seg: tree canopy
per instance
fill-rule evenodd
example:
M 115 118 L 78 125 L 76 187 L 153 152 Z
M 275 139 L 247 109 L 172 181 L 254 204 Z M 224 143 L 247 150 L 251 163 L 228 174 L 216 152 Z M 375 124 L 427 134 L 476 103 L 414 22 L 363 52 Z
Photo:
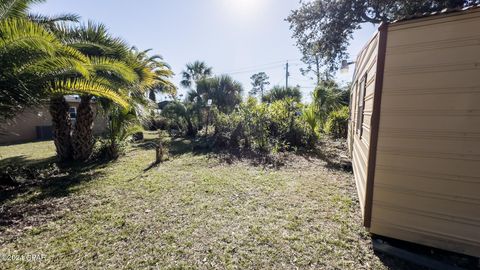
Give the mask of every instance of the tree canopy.
M 243 88 L 241 84 L 228 75 L 222 75 L 211 78 L 204 79 L 197 82 L 197 91 L 201 96 L 204 102 L 208 99 L 212 99 L 214 105 L 218 107 L 219 110 L 225 113 L 228 113 L 232 111 L 236 105 L 240 104 L 242 100 L 242 96 Z
M 275 101 L 282 100 L 287 98 L 291 98 L 297 102 L 301 102 L 302 96 L 302 94 L 299 87 L 292 87 L 284 88 L 286 87 L 275 86 L 264 96 L 262 100 L 263 102 L 272 103 Z
M 211 67 L 208 67 L 206 63 L 202 61 L 196 61 L 192 63 L 187 63 L 186 68 L 182 73 L 182 78 L 181 85 L 186 88 L 192 88 L 192 85 L 198 81 L 207 78 L 211 77 L 213 72 Z
M 293 38 L 297 40 L 297 45 L 304 56 L 303 61 L 310 67 L 310 71 L 318 72 L 318 67 L 323 65 L 330 72 L 336 70 L 340 62 L 348 57 L 347 48 L 355 30 L 360 29 L 362 24 L 367 23 L 375 24 L 392 21 L 398 18 L 419 13 L 440 11 L 446 8 L 455 8 L 479 4 L 480 0 L 314 0 L 312 1 L 301 1 L 301 6 L 297 9 L 292 11 L 287 20 L 293 33 Z M 311 67 L 316 64 L 316 68 Z
M 260 92 L 261 98 L 263 98 L 265 87 L 271 83 L 267 80 L 269 80 L 269 76 L 264 72 L 260 72 L 251 76 L 252 84 L 252 89 L 249 93 L 250 95 L 255 96 L 259 94 Z

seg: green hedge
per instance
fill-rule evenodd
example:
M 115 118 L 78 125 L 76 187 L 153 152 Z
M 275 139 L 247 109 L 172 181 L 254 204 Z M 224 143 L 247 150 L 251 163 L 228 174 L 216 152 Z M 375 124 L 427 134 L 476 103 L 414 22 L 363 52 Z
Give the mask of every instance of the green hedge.
M 333 137 L 338 138 L 346 138 L 348 133 L 349 108 L 346 106 L 343 107 L 330 113 L 327 119 L 327 121 L 325 127 L 325 132 Z

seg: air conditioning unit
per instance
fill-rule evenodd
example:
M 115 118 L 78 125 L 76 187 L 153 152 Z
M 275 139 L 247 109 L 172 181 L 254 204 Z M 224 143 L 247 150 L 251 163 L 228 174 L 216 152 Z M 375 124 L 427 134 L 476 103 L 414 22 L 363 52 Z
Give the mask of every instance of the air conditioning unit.
M 53 138 L 52 127 L 53 126 L 36 126 L 37 139 L 40 140 L 49 140 Z

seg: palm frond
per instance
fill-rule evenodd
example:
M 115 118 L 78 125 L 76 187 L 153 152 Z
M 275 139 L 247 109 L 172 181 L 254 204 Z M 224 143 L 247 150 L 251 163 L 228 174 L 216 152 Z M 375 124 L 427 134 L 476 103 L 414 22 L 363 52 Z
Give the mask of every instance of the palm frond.
M 61 47 L 61 43 L 56 38 L 53 34 L 47 31 L 41 26 L 25 19 L 15 18 L 17 19 L 9 19 L 0 21 L 0 56 L 10 51 L 29 52 L 33 51 L 53 56 L 56 51 L 56 48 Z
M 13 18 L 24 17 L 30 5 L 37 3 L 45 2 L 45 0 L 3 0 L 1 1 L 0 2 L 0 20 L 8 19 L 9 18 Z
M 70 57 L 52 57 L 48 58 L 45 58 L 28 63 L 23 66 L 17 70 L 18 73 L 29 74 L 39 76 L 44 79 L 49 78 L 57 78 L 61 76 L 73 75 L 78 74 L 82 76 L 87 79 L 90 77 L 90 72 L 85 63 Z
M 107 87 L 104 83 L 99 82 L 95 80 L 75 79 L 66 80 L 53 82 L 49 90 L 53 94 L 69 95 L 70 94 L 88 94 L 108 99 L 114 102 L 125 109 L 129 109 L 130 105 L 127 97 L 120 94 L 116 91 Z
M 130 46 L 123 40 L 110 35 L 106 26 L 102 24 L 98 24 L 90 21 L 86 24 L 83 24 L 78 26 L 74 26 L 65 24 L 59 25 L 57 30 L 57 34 L 64 43 L 77 49 L 88 56 L 107 57 L 118 59 L 124 59 L 130 54 Z
M 50 16 L 40 14 L 32 13 L 27 16 L 30 20 L 39 24 L 46 25 L 51 25 L 60 22 L 79 22 L 81 17 L 77 14 L 69 13 L 62 14 Z
M 104 72 L 110 74 L 114 76 L 118 79 L 122 81 L 130 84 L 138 81 L 139 77 L 135 71 L 129 66 L 124 62 L 111 59 L 104 57 L 91 57 L 91 65 L 92 69 L 96 72 Z
M 85 55 L 76 49 L 69 46 L 61 46 L 57 48 L 57 53 L 55 53 L 59 56 L 70 57 L 79 61 L 81 61 L 85 63 L 89 63 L 90 61 L 90 59 Z

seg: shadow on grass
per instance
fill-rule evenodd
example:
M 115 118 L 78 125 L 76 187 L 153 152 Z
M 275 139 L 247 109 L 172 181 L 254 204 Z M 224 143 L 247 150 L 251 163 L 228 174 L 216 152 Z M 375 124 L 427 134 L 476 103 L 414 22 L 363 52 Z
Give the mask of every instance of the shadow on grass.
M 2 173 L 2 178 L 9 177 L 14 179 L 15 185 L 5 185 L 6 180 L 2 179 L 2 186 L 0 186 L 0 232 L 5 231 L 14 232 L 9 234 L 11 239 L 15 237 L 23 228 L 41 224 L 62 214 L 64 210 L 73 207 L 73 196 L 69 196 L 76 191 L 75 187 L 83 183 L 93 180 L 102 175 L 103 173 L 97 170 L 103 167 L 108 163 L 101 161 L 96 162 L 60 164 L 56 163 L 54 158 L 50 158 L 43 160 L 31 160 L 27 159 L 23 156 L 19 156 L 3 160 L 0 169 L 8 173 Z M 7 239 L 0 239 L 0 243 Z
M 180 156 L 187 154 L 196 155 L 205 155 L 214 156 L 220 159 L 220 161 L 230 164 L 237 162 L 241 162 L 245 161 L 254 166 L 258 166 L 278 168 L 284 166 L 291 155 L 296 155 L 305 158 L 309 163 L 319 159 L 326 162 L 326 167 L 336 170 L 340 170 L 348 172 L 352 172 L 352 166 L 350 161 L 340 156 L 347 154 L 342 150 L 321 142 L 318 147 L 312 150 L 306 149 L 302 149 L 292 152 L 283 152 L 274 154 L 266 152 L 256 151 L 247 149 L 226 147 L 214 147 L 215 143 L 212 138 L 199 137 L 191 138 L 175 137 L 166 143 L 170 156 L 174 158 Z M 135 147 L 146 150 L 154 150 L 157 143 L 157 139 L 146 139 L 141 142 L 136 144 Z M 148 171 L 158 165 L 153 163 L 144 171 Z
M 322 160 L 326 163 L 325 167 L 330 169 L 348 172 L 353 172 L 353 169 L 352 164 L 350 160 L 346 160 L 339 158 L 339 156 L 335 154 L 329 154 L 319 149 L 314 149 L 316 150 L 302 151 L 298 151 L 297 154 L 303 157 L 308 161 L 310 161 L 313 159 L 318 159 Z
M 186 154 L 201 155 L 205 155 L 210 153 L 214 151 L 211 140 L 203 137 L 192 138 L 174 137 L 164 143 L 169 150 L 169 154 L 173 157 L 180 156 Z M 157 144 L 158 139 L 144 139 L 143 141 L 134 145 L 134 147 L 146 150 L 154 150 Z
M 30 159 L 26 157 L 28 156 L 22 155 L 18 156 L 16 156 L 7 158 L 0 160 L 0 168 L 4 168 L 7 166 L 26 166 L 28 165 L 34 167 L 40 167 L 45 165 L 46 164 L 51 163 L 56 161 L 56 157 L 52 157 L 41 159 Z

